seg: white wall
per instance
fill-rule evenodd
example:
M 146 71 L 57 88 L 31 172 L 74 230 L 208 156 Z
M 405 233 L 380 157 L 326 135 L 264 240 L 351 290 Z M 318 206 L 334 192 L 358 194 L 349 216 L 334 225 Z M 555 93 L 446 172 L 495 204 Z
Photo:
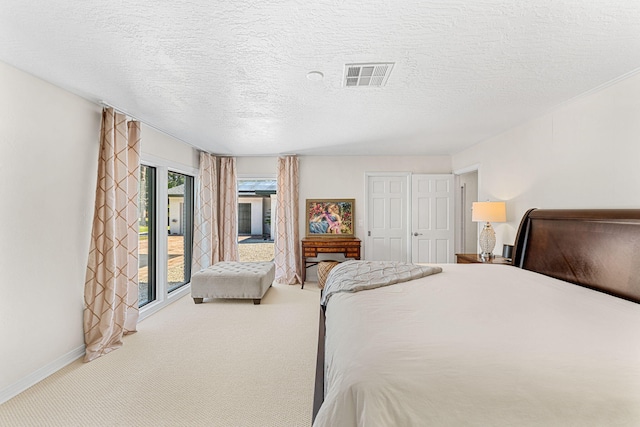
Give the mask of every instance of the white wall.
M 640 208 L 640 73 L 631 77 L 574 100 L 537 119 L 530 121 L 453 156 L 453 170 L 479 163 L 479 200 L 503 200 L 507 202 L 507 224 L 496 224 L 497 243 L 495 253 L 500 253 L 503 243 L 513 243 L 521 216 L 530 208 Z
M 365 180 L 365 172 L 402 172 L 406 171 L 416 173 L 451 173 L 452 168 L 450 156 L 366 156 L 362 157 L 350 156 L 300 156 L 300 195 L 299 228 L 300 238 L 304 238 L 306 234 L 305 213 L 305 199 L 326 198 L 355 198 L 356 224 L 355 235 L 363 240 L 363 252 L 364 248 Z M 248 157 L 237 159 L 238 174 L 276 174 L 277 159 L 273 157 Z M 307 272 L 309 280 L 315 280 L 315 268 L 311 267 Z
M 356 198 L 356 238 L 364 236 L 364 227 L 359 225 L 360 221 L 364 222 L 365 184 L 365 172 L 403 172 L 407 171 L 415 173 L 451 173 L 451 158 L 447 156 L 369 156 L 363 157 L 349 156 L 300 156 L 300 234 L 301 238 L 305 236 L 304 211 L 304 199 L 325 198 Z M 237 161 L 238 175 L 263 175 L 268 176 L 276 174 L 277 158 L 273 157 L 239 157 Z
M 101 113 L 100 106 L 0 62 L 0 192 L 0 399 L 1 403 L 82 355 L 84 351 L 83 323 L 84 285 L 94 206 Z M 198 171 L 198 150 L 143 124 L 141 132 L 143 155 L 187 172 Z
M 355 198 L 355 236 L 364 241 L 365 232 L 364 228 L 365 214 L 365 172 L 388 172 L 439 173 L 451 173 L 451 158 L 447 156 L 375 156 L 361 157 L 345 156 L 339 157 L 300 157 L 300 237 L 304 237 L 306 232 L 305 215 L 305 199 L 334 198 Z
M 268 157 L 238 157 L 236 160 L 236 167 L 238 176 L 247 177 L 263 177 L 267 178 L 271 177 L 275 179 L 277 174 L 277 157 Z
M 141 126 L 141 158 L 157 163 L 168 165 L 179 172 L 197 173 L 199 162 L 199 156 L 198 151 L 191 146 L 153 128 L 143 123 Z
M 57 368 L 81 355 L 83 350 L 83 332 L 82 321 L 84 301 L 83 293 L 94 203 L 101 113 L 101 107 L 0 62 L 0 204 L 0 228 L 0 402 L 21 390 L 35 376 Z

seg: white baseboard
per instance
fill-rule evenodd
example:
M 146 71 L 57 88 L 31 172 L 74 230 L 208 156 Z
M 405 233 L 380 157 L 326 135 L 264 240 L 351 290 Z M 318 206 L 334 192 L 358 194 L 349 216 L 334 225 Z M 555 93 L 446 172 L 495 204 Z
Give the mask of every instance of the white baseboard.
M 0 404 L 4 403 L 30 387 L 41 381 L 79 358 L 84 356 L 86 346 L 82 345 L 32 373 L 13 384 L 0 391 Z M 190 293 L 190 283 L 171 293 L 167 299 L 157 304 L 156 303 L 140 314 L 140 321 L 165 307 L 169 304 Z
M 85 346 L 82 345 L 32 373 L 13 384 L 0 391 L 0 404 L 4 403 L 27 389 L 81 357 L 83 357 L 85 353 Z
M 144 307 L 140 310 L 139 321 L 140 322 L 159 311 L 163 308 L 190 293 L 190 289 L 191 285 L 189 283 L 169 294 L 167 298 L 163 300 L 153 302 Z

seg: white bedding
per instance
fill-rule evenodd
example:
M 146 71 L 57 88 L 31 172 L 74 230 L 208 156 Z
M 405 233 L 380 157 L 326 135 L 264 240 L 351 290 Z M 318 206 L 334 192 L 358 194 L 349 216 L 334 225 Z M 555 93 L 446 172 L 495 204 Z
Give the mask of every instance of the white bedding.
M 326 326 L 325 400 L 314 422 L 315 427 L 368 426 L 640 426 L 640 305 L 513 267 L 483 264 L 444 264 L 442 273 L 395 285 L 353 293 L 334 294 L 327 307 Z

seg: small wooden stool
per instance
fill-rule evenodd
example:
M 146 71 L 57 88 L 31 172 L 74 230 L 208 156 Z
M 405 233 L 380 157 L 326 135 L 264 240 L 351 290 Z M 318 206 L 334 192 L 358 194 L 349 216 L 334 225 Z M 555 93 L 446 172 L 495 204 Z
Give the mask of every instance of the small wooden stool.
M 325 284 L 328 276 L 331 270 L 341 262 L 335 261 L 320 261 L 317 268 L 318 284 L 321 289 L 324 289 Z

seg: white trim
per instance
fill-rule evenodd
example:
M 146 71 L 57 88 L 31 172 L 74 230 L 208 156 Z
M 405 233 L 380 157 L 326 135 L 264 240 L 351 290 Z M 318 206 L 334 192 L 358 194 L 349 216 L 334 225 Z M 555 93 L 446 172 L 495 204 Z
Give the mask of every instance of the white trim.
M 406 262 L 411 263 L 413 259 L 413 242 L 412 238 L 413 220 L 413 173 L 409 172 L 407 176 L 407 211 L 406 215 L 407 215 L 406 221 L 407 225 L 407 238 L 406 236 L 407 244 L 407 257 Z
M 170 169 L 175 172 L 181 173 L 194 176 L 194 179 L 198 174 L 198 169 L 192 167 L 192 166 L 178 162 L 166 159 L 161 157 L 143 153 L 141 156 L 141 164 L 150 166 L 159 167 L 166 167 Z
M 413 173 L 408 171 L 402 172 L 389 172 L 381 171 L 379 172 L 365 172 L 365 177 L 372 176 L 409 176 Z
M 190 293 L 191 287 L 189 282 L 178 289 L 168 295 L 162 302 L 158 301 L 151 302 L 140 309 L 140 313 L 139 322 L 144 320 L 174 302 L 186 295 Z
M 190 143 L 175 135 L 154 125 L 149 124 L 143 120 L 140 119 L 136 116 L 124 110 L 123 110 L 104 100 L 96 100 L 92 98 L 88 98 L 83 94 L 78 93 L 71 89 L 64 86 L 59 86 L 62 88 L 81 97 L 97 104 L 102 107 L 110 107 L 119 113 L 128 117 L 126 119 L 136 121 L 146 126 L 172 138 L 180 142 L 190 146 L 198 150 L 204 151 L 208 151 L 196 144 Z
M 456 253 L 461 253 L 465 252 L 465 247 L 466 237 L 462 231 L 463 228 L 461 220 L 461 211 L 462 207 L 458 203 L 461 195 L 460 190 L 459 176 L 467 173 L 476 172 L 477 176 L 477 189 L 476 200 L 480 200 L 481 178 L 481 163 L 477 163 L 466 167 L 458 169 L 454 171 L 455 183 L 455 204 L 456 208 L 455 223 L 455 231 L 459 238 L 455 239 Z M 478 235 L 479 234 L 483 223 L 477 223 Z
M 636 68 L 620 76 L 618 76 L 604 83 L 557 104 L 549 109 L 544 113 L 538 117 L 551 113 L 552 114 L 558 110 L 576 101 L 601 91 L 607 88 L 617 84 L 622 81 L 626 80 L 640 73 L 640 68 Z
M 40 368 L 11 385 L 0 391 L 0 405 L 41 381 L 61 369 L 73 362 L 79 358 L 84 356 L 85 352 L 85 346 L 83 345 L 67 353 L 48 364 Z
M 466 167 L 455 170 L 453 172 L 454 175 L 459 175 L 471 172 L 478 171 L 479 171 L 481 165 L 480 163 L 476 163 Z
M 167 297 L 168 259 L 168 237 L 167 226 L 168 198 L 167 194 L 168 190 L 168 170 L 167 166 L 157 166 L 156 173 L 156 225 L 155 229 L 156 235 L 156 299 L 157 303 L 163 303 Z
M 190 295 L 191 293 L 191 287 L 190 282 L 189 282 L 169 294 L 167 300 L 167 304 L 170 304 L 178 300 L 184 296 L 188 294 Z

